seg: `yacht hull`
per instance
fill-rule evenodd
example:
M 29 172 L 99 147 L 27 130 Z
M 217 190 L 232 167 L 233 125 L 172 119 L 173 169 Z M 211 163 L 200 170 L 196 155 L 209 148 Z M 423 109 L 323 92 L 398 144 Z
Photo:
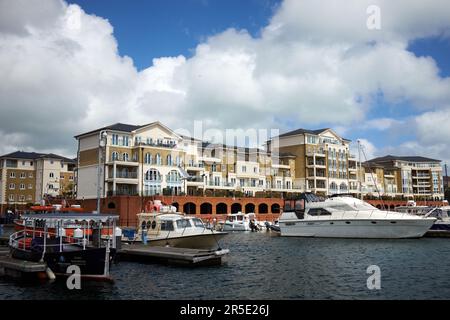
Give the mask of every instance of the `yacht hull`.
M 147 241 L 147 245 L 152 246 L 164 246 L 168 245 L 172 247 L 186 248 L 199 249 L 214 249 L 218 247 L 218 241 L 224 237 L 228 233 L 216 232 L 216 233 L 189 235 L 180 236 L 176 237 L 162 238 L 155 238 L 149 237 Z M 141 243 L 143 241 L 133 241 Z M 130 242 L 129 240 L 124 242 Z
M 341 238 L 362 238 L 385 239 L 418 238 L 422 237 L 430 228 L 433 224 L 434 220 L 422 219 L 400 220 L 375 220 L 369 220 L 363 219 L 359 220 L 334 220 L 312 221 L 305 220 L 291 221 L 279 221 L 281 236 L 304 237 Z
M 222 228 L 223 231 L 251 231 L 250 227 L 248 223 L 225 223 Z

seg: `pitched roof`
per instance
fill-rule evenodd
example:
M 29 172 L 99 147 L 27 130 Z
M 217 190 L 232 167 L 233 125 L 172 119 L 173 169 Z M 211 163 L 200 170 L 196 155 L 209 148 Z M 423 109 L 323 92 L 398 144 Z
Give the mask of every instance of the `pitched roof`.
M 308 134 L 312 134 L 317 135 L 325 131 L 331 129 L 329 128 L 325 128 L 316 130 L 312 130 L 304 129 L 300 128 L 280 135 L 279 137 L 284 137 L 296 135 L 308 133 Z
M 399 156 L 387 155 L 387 156 L 375 158 L 368 161 L 369 162 L 373 162 L 375 163 L 380 162 L 384 162 L 396 160 L 414 162 L 441 162 L 441 160 L 439 160 L 418 156 Z
M 45 158 L 62 160 L 66 162 L 73 163 L 77 162 L 73 159 L 70 159 L 62 156 L 51 153 L 41 153 L 31 152 L 17 151 L 12 153 L 1 156 L 0 158 L 24 159 L 29 159 L 34 160 L 39 159 L 43 159 Z
M 115 124 L 100 128 L 84 133 L 75 136 L 75 138 L 86 135 L 90 134 L 103 130 L 110 130 L 126 132 L 131 132 L 143 127 L 144 127 L 150 124 L 142 125 L 134 125 L 119 123 L 115 123 Z

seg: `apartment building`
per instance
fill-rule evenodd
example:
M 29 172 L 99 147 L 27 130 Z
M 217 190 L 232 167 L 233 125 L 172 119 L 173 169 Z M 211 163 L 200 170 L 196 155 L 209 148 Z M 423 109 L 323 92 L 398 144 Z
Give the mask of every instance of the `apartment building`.
M 350 140 L 341 137 L 331 129 L 325 128 L 326 129 L 312 130 L 300 129 L 288 132 L 272 139 L 267 142 L 267 150 L 271 150 L 273 153 L 286 154 L 290 154 L 295 160 L 295 168 L 293 178 L 293 182 L 294 188 L 312 192 L 321 195 L 328 195 L 342 193 L 358 194 L 357 160 L 355 156 L 350 153 Z
M 443 171 L 440 160 L 433 159 L 417 156 L 395 156 L 390 155 L 373 159 L 364 163 L 362 168 L 364 177 L 362 184 L 362 193 L 376 196 L 380 195 L 395 196 L 403 196 L 412 198 L 429 197 L 427 198 L 444 199 Z
M 56 197 L 62 195 L 72 196 L 74 192 L 74 172 L 76 161 L 58 155 L 41 153 L 17 151 L 0 157 L 0 201 L 2 205 L 11 205 L 33 203 L 39 203 L 48 196 Z
M 77 199 L 97 198 L 97 182 L 100 173 L 100 183 L 101 197 L 116 195 L 141 195 L 145 196 L 167 194 L 175 195 L 186 194 L 190 195 L 231 193 L 241 192 L 252 196 L 259 192 L 277 192 L 281 193 L 302 191 L 293 187 L 293 175 L 295 171 L 295 156 L 283 153 L 272 158 L 271 154 L 259 149 L 245 148 L 208 143 L 197 139 L 180 135 L 158 121 L 141 126 L 118 123 L 75 136 L 78 142 L 77 187 Z

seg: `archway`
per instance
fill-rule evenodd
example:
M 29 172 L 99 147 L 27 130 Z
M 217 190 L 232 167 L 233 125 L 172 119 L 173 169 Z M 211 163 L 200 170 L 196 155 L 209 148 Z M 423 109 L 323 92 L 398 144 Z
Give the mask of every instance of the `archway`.
M 115 209 L 116 207 L 115 203 L 114 202 L 110 202 L 109 204 L 108 202 L 108 209 Z
M 264 203 L 260 204 L 259 203 L 258 210 L 259 214 L 267 214 L 268 212 L 268 205 Z
M 196 214 L 196 205 L 194 203 L 190 202 L 189 202 L 185 204 L 184 203 L 183 209 L 184 213 L 193 215 Z
M 173 202 L 175 203 L 170 204 L 176 208 L 176 211 L 179 211 L 179 204 L 177 202 Z
M 209 203 L 203 203 L 202 205 L 201 203 L 200 210 L 200 214 L 212 214 L 212 205 Z
M 255 205 L 253 203 L 249 203 L 245 205 L 245 213 L 254 213 L 255 211 Z
M 271 212 L 276 214 L 280 213 L 280 205 L 276 203 L 277 204 L 273 204 L 271 207 Z
M 220 203 L 216 205 L 216 214 L 227 214 L 227 205 L 224 203 Z
M 242 211 L 242 207 L 241 204 L 237 203 L 233 203 L 235 204 L 232 204 L 231 209 L 231 213 L 237 213 Z

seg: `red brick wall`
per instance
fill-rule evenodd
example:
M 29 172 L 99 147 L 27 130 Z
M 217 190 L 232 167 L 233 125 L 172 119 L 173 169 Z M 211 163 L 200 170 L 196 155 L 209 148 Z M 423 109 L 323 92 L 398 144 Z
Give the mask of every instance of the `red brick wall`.
M 226 213 L 231 213 L 231 206 L 234 204 L 241 204 L 241 212 L 252 212 L 256 213 L 257 219 L 263 221 L 272 221 L 278 219 L 279 213 L 272 212 L 272 205 L 277 206 L 281 209 L 283 206 L 283 199 L 273 198 L 238 198 L 216 197 L 171 196 L 159 196 L 154 199 L 158 199 L 167 204 L 177 204 L 179 212 L 184 212 L 185 204 L 190 203 L 194 204 L 196 209 L 196 215 L 205 220 L 213 220 L 211 219 L 222 220 L 227 215 L 217 214 L 217 205 L 221 203 L 226 204 Z M 146 205 L 154 198 L 150 197 L 136 197 L 119 196 L 115 197 L 109 197 L 101 200 L 101 213 L 115 213 L 120 215 L 120 226 L 135 226 L 137 221 L 137 214 L 145 210 Z M 87 211 L 95 211 L 97 204 L 96 199 L 82 200 L 76 201 Z M 206 209 L 202 205 L 207 203 L 211 205 L 211 215 L 200 209 Z M 267 205 L 267 213 L 260 213 L 260 205 Z M 114 204 L 115 208 L 108 208 L 109 204 Z

